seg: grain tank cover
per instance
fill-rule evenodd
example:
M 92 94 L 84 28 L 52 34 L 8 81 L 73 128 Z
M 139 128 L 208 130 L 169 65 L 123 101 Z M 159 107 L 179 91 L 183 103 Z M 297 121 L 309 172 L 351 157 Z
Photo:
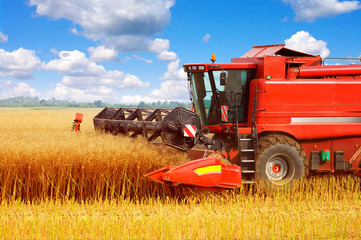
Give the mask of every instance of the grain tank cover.
M 303 57 L 316 57 L 316 56 L 296 51 L 285 47 L 285 44 L 280 44 L 276 45 L 271 45 L 255 46 L 240 58 L 255 57 L 260 57 L 276 55 L 294 57 L 294 56 Z

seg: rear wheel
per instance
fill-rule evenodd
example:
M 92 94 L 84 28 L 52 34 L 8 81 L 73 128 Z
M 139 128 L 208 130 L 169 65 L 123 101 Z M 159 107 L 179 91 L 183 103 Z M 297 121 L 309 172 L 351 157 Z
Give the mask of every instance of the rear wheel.
M 276 134 L 274 135 L 270 135 L 260 138 L 258 146 L 258 152 L 256 160 L 256 178 L 263 183 L 267 190 L 276 191 L 282 191 L 294 188 L 297 184 L 299 179 L 307 175 L 308 165 L 307 167 L 306 155 L 301 145 L 291 138 L 283 135 Z

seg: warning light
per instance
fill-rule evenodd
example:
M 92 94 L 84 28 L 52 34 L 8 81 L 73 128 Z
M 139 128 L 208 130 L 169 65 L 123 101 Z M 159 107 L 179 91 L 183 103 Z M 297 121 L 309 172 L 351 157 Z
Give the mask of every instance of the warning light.
M 213 64 L 216 60 L 216 54 L 212 54 L 211 56 L 211 60 Z

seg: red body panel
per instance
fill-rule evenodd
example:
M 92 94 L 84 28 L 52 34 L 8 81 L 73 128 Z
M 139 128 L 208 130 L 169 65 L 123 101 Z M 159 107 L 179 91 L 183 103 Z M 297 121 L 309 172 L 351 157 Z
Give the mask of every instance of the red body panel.
M 302 141 L 301 143 L 309 158 L 312 151 L 320 151 L 326 149 L 332 149 L 330 161 L 321 162 L 319 172 L 335 172 L 335 164 L 334 151 L 344 151 L 344 157 L 345 161 L 349 161 L 354 155 L 358 149 L 361 145 L 361 137 L 355 138 L 348 138 L 338 139 L 322 140 Z M 361 158 L 361 154 L 356 156 L 355 160 L 352 164 L 350 171 L 356 171 Z
M 265 131 L 276 131 L 287 132 L 296 138 L 301 140 L 310 139 L 318 139 L 340 137 L 361 136 L 361 99 L 359 95 L 361 92 L 361 79 L 352 81 L 334 80 L 310 80 L 271 81 L 265 81 L 266 89 L 266 93 L 259 96 L 259 107 L 264 107 L 265 111 L 263 113 L 266 117 L 261 116 L 262 112 L 259 113 L 259 126 L 263 127 Z
M 265 93 L 258 93 L 258 109 L 265 109 L 257 113 L 258 132 L 282 132 L 291 135 L 301 143 L 308 157 L 310 157 L 311 151 L 319 151 L 323 149 L 331 149 L 331 160 L 320 164 L 319 172 L 335 172 L 334 151 L 344 151 L 345 161 L 348 161 L 357 149 L 355 145 L 361 145 L 361 77 L 355 76 L 351 79 L 347 77 L 341 77 L 334 78 L 308 79 L 301 79 L 253 80 L 261 90 L 265 88 Z M 346 66 L 338 68 L 332 65 L 332 68 L 328 67 L 325 71 L 326 76 L 333 74 L 338 70 L 341 72 L 346 70 Z M 306 73 L 315 77 L 322 75 L 321 67 L 306 67 L 313 70 Z M 361 65 L 352 68 L 348 75 L 361 74 Z M 354 162 L 350 171 L 356 170 L 360 161 L 359 156 Z M 252 93 L 249 102 L 253 101 Z M 358 72 L 354 71 L 358 68 Z
M 258 109 L 264 109 L 264 111 L 257 111 L 258 132 L 282 132 L 291 135 L 301 143 L 308 157 L 310 157 L 311 151 L 319 151 L 323 149 L 330 149 L 331 157 L 331 161 L 321 163 L 318 172 L 335 172 L 334 151 L 344 151 L 345 161 L 348 161 L 357 149 L 355 145 L 361 145 L 361 77 L 355 77 L 351 80 L 346 78 L 307 79 L 262 80 L 254 80 L 254 84 L 265 90 L 263 94 L 258 93 Z M 358 157 L 354 162 L 350 171 L 356 170 L 360 160 Z M 252 92 L 249 101 L 253 101 Z

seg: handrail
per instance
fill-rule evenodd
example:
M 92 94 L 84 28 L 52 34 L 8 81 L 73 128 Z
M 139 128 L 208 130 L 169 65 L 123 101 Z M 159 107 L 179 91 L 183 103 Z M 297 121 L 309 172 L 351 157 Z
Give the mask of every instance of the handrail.
M 257 117 L 256 113 L 258 109 L 257 108 L 257 100 L 258 102 L 257 96 L 258 92 L 257 89 L 257 85 L 255 85 L 254 98 L 254 103 L 252 113 L 252 121 L 251 130 L 251 134 L 255 142 L 254 147 L 255 145 L 255 154 L 257 155 L 258 138 L 257 123 Z

